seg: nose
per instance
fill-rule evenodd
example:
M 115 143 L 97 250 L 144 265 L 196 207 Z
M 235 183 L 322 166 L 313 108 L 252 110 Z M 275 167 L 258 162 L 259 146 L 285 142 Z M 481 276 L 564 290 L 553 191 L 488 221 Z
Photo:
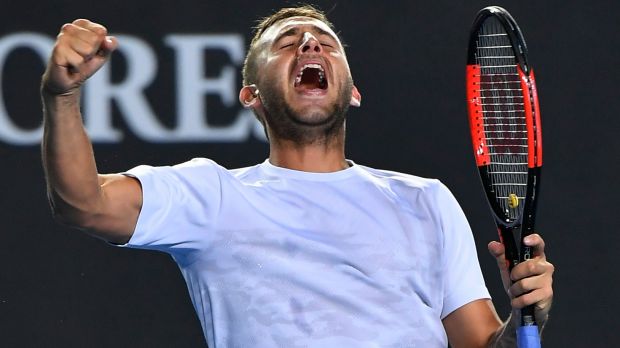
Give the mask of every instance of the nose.
M 302 40 L 301 44 L 298 49 L 298 54 L 319 53 L 323 50 L 320 43 L 316 38 L 316 37 L 309 32 L 305 32 Z

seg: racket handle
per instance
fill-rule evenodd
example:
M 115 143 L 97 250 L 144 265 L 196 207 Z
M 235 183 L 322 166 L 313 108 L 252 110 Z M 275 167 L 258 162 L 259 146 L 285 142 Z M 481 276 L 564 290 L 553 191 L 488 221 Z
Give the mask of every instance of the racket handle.
M 535 310 L 534 305 L 530 305 L 521 309 L 521 317 L 520 326 L 530 326 L 537 325 L 535 318 Z
M 539 348 L 541 347 L 539 334 L 537 325 L 532 325 L 530 326 L 520 326 L 517 330 L 517 344 L 518 348 Z

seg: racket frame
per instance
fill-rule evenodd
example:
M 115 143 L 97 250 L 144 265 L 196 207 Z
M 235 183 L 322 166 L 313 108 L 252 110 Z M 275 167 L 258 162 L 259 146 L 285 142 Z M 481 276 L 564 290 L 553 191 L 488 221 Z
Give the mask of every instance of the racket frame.
M 523 238 L 533 233 L 535 224 L 536 210 L 542 163 L 542 145 L 540 113 L 534 73 L 528 62 L 528 50 L 521 31 L 513 17 L 503 8 L 496 6 L 491 6 L 483 9 L 478 13 L 472 25 L 469 41 L 466 72 L 468 109 L 471 133 L 475 156 L 482 184 L 496 223 L 500 239 L 506 250 L 506 258 L 510 271 L 516 265 L 532 257 L 531 247 L 524 245 Z M 521 204 L 525 204 L 522 213 L 516 218 L 509 218 L 504 212 L 494 195 L 495 189 L 490 179 L 490 164 L 491 160 L 484 130 L 484 122 L 479 88 L 481 70 L 476 59 L 478 48 L 477 44 L 478 34 L 483 23 L 491 16 L 497 19 L 503 27 L 507 34 L 515 55 L 520 82 L 520 86 L 523 91 L 524 111 L 526 119 L 528 150 L 528 161 L 526 194 Z M 533 306 L 528 306 L 521 311 L 521 326 L 536 326 Z M 519 235 L 519 242 L 514 238 Z M 531 335 L 531 331 L 525 335 Z

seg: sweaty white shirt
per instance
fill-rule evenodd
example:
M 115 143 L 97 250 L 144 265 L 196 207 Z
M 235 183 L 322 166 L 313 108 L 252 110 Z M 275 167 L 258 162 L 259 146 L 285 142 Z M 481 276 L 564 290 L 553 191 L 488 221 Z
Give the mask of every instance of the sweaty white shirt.
M 228 170 L 207 159 L 195 159 L 173 167 L 138 166 L 125 174 L 139 178 L 143 191 L 143 204 L 135 232 L 126 246 L 167 251 L 178 264 L 185 279 L 209 347 L 339 347 L 447 347 L 447 339 L 441 320 L 457 308 L 474 300 L 489 297 L 480 271 L 471 230 L 457 202 L 447 188 L 438 181 L 358 165 L 333 173 L 308 173 L 276 167 L 267 162 L 243 169 Z

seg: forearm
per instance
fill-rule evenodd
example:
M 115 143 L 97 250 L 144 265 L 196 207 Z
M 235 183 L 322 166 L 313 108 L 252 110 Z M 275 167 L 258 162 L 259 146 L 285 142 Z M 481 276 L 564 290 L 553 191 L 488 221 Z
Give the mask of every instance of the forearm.
M 72 224 L 76 223 L 85 212 L 95 212 L 100 192 L 100 187 L 91 143 L 83 126 L 79 104 L 79 90 L 72 94 L 64 95 L 55 95 L 42 88 L 42 95 L 44 119 L 44 134 L 42 144 L 42 150 L 43 166 L 45 171 L 49 198 L 56 214 L 62 215 L 63 220 Z

